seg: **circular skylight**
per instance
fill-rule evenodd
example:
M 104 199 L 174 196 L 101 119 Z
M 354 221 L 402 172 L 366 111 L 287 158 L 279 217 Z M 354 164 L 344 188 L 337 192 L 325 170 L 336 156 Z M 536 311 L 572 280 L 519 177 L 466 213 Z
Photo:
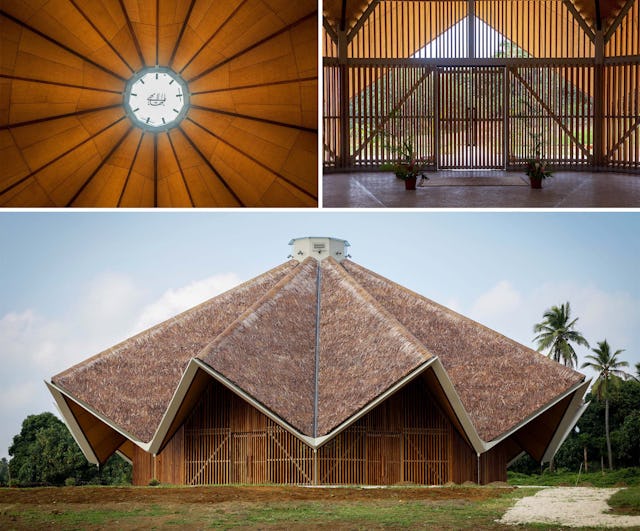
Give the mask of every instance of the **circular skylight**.
M 142 70 L 130 79 L 125 87 L 124 102 L 127 113 L 137 126 L 150 131 L 163 131 L 177 126 L 187 112 L 189 100 L 188 88 L 185 81 L 178 74 L 167 68 L 161 67 L 151 67 Z

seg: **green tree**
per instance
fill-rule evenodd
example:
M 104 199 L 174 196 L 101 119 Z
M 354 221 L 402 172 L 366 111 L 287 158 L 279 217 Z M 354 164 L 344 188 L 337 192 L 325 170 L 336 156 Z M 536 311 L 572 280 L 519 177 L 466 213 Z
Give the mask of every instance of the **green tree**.
M 20 434 L 14 437 L 8 453 L 12 457 L 9 463 L 11 478 L 21 485 L 63 485 L 68 480 L 73 484 L 94 483 L 121 483 L 130 481 L 131 466 L 118 456 L 113 456 L 101 469 L 87 462 L 64 423 L 50 413 L 42 413 L 37 415 L 29 415 L 23 422 Z
M 590 368 L 599 374 L 596 381 L 593 385 L 592 390 L 601 401 L 604 397 L 605 407 L 605 433 L 607 448 L 609 470 L 613 469 L 613 457 L 611 447 L 611 442 L 609 420 L 609 396 L 611 388 L 617 386 L 620 380 L 628 377 L 627 373 L 622 370 L 623 367 L 628 367 L 628 362 L 617 359 L 624 350 L 618 350 L 612 353 L 609 345 L 606 339 L 598 343 L 598 347 L 591 350 L 596 354 L 590 354 L 586 356 L 587 361 L 582 364 L 581 368 Z
M 538 344 L 538 351 L 549 349 L 548 356 L 558 362 L 562 362 L 565 365 L 572 368 L 577 364 L 577 356 L 572 344 L 580 345 L 590 347 L 588 343 L 581 333 L 573 328 L 579 318 L 570 319 L 570 303 L 568 302 L 559 306 L 553 306 L 544 312 L 542 322 L 535 324 L 533 329 L 534 333 L 538 334 L 534 339 Z
M 636 379 L 640 380 L 640 362 L 635 364 L 636 376 L 635 374 Z
M 3 457 L 0 461 L 0 486 L 4 486 L 8 485 L 9 481 L 9 467 L 7 459 Z

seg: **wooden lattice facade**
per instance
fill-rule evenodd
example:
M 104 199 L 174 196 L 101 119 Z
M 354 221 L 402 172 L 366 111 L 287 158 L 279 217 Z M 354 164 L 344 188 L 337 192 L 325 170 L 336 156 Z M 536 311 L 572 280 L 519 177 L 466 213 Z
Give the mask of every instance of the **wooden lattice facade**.
M 502 450 L 483 455 L 479 463 L 476 454 L 448 418 L 426 386 L 426 380 L 418 378 L 316 450 L 308 445 L 216 381 L 211 382 L 188 418 L 161 452 L 156 457 L 136 447 L 133 456 L 134 484 L 146 485 L 153 477 L 164 483 L 193 485 L 206 484 L 360 484 L 379 485 L 405 483 L 435 485 L 450 482 L 478 481 L 478 467 L 480 463 L 481 483 L 506 479 L 506 453 Z
M 338 9 L 340 2 L 325 2 L 323 37 L 324 165 L 326 171 L 351 169 L 376 168 L 399 159 L 397 145 L 410 140 L 416 156 L 433 169 L 460 168 L 488 168 L 517 169 L 540 148 L 540 155 L 556 168 L 640 170 L 640 24 L 638 0 L 628 0 L 592 14 L 583 0 L 373 0 L 349 18 L 349 13 Z

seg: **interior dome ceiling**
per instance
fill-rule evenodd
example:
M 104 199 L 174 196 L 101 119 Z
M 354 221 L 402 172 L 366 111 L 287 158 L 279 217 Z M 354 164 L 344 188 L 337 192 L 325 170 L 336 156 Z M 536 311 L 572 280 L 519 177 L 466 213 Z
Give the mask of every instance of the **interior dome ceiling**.
M 1 55 L 0 74 L 0 206 L 53 207 L 57 206 L 100 207 L 228 207 L 317 206 L 317 1 L 305 0 L 224 0 L 3 0 L 0 12 Z M 191 100 L 184 120 L 168 131 L 154 132 L 137 127 L 124 110 L 123 94 L 127 81 L 145 67 L 169 67 L 187 82 Z

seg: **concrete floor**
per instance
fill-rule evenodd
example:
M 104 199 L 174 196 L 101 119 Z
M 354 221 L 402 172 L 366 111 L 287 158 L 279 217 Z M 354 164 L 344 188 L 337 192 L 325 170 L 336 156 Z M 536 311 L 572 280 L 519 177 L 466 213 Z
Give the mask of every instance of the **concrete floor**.
M 350 208 L 560 208 L 640 208 L 640 175 L 617 173 L 557 172 L 543 183 L 543 190 L 534 190 L 528 186 L 458 186 L 429 186 L 406 192 L 403 182 L 389 172 L 361 172 L 357 173 L 332 173 L 323 175 L 323 207 Z M 432 177 L 457 177 L 518 175 L 518 172 L 488 171 L 473 172 L 467 171 L 443 171 L 427 174 Z

